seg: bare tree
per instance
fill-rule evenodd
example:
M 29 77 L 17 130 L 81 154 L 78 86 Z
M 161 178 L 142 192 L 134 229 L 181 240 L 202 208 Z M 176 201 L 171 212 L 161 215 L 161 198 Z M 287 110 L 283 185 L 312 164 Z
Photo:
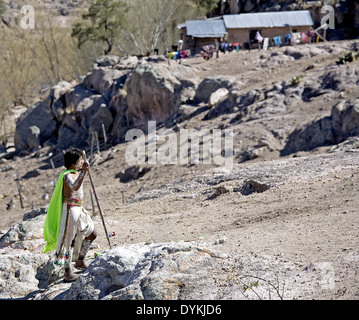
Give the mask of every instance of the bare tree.
M 36 30 L 39 37 L 41 46 L 44 51 L 47 64 L 44 60 L 42 71 L 47 79 L 48 83 L 53 84 L 57 83 L 61 80 L 60 72 L 59 49 L 61 45 L 62 40 L 56 37 L 54 30 L 55 26 L 53 20 L 49 17 L 42 17 L 41 22 L 43 23 L 37 25 Z
M 178 41 L 178 33 L 177 24 L 189 19 L 197 17 L 205 14 L 206 10 L 193 0 L 133 0 L 128 3 L 129 9 L 127 16 L 128 23 L 121 31 L 122 37 L 116 47 L 120 52 L 129 54 L 133 53 L 141 55 L 151 53 L 156 49 L 165 49 Z
M 2 87 L 2 95 L 7 99 L 6 108 L 12 105 L 27 105 L 31 101 L 34 96 L 34 94 L 31 89 L 36 81 L 36 77 L 35 73 L 36 69 L 36 56 L 33 54 L 32 49 L 34 47 L 34 43 L 28 38 L 21 36 L 21 31 L 15 29 L 1 35 L 1 42 L 3 46 L 0 51 L 0 62 L 3 67 L 0 76 Z M 12 41 L 11 46 L 8 36 L 9 38 L 10 33 L 13 38 L 20 40 L 18 41 Z

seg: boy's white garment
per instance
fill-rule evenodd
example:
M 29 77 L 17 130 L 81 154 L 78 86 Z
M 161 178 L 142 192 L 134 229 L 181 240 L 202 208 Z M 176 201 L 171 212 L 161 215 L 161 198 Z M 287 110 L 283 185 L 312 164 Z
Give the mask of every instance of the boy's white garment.
M 78 254 L 80 250 L 83 239 L 89 236 L 93 232 L 94 228 L 94 224 L 88 212 L 81 206 L 70 206 L 68 203 L 64 202 L 63 204 L 61 220 L 58 240 L 55 260 L 54 264 L 64 265 L 68 265 L 73 260 L 77 260 Z M 72 254 L 71 242 L 75 239 L 75 246 Z M 68 204 L 69 207 L 68 218 L 67 218 Z M 66 226 L 66 220 L 68 220 L 67 223 L 67 229 Z M 65 238 L 64 236 L 64 232 L 66 232 Z

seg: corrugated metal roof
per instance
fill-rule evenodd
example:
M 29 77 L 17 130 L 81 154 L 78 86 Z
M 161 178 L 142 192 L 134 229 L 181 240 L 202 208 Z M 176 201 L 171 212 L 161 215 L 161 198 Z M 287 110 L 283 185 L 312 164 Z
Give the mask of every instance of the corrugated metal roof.
M 190 20 L 186 21 L 187 33 L 187 35 L 199 38 L 209 38 L 222 37 L 226 34 L 226 30 L 224 22 L 221 18 L 220 20 Z
M 274 27 L 297 26 L 313 26 L 313 21 L 310 12 L 306 10 L 302 10 L 300 11 L 291 11 L 269 12 L 254 13 L 242 14 L 224 15 L 223 17 L 225 25 L 227 29 L 248 28 L 259 28 Z

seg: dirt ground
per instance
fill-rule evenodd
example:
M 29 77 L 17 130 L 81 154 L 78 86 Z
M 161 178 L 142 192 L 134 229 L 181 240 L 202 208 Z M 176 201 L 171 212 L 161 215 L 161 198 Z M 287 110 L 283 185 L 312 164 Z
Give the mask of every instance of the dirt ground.
M 101 154 L 103 160 L 110 151 L 113 157 L 105 162 L 98 161 L 92 166 L 91 171 L 108 230 L 117 234 L 111 238 L 112 246 L 142 242 L 197 241 L 215 243 L 224 238 L 217 248 L 240 260 L 244 253 L 269 259 L 273 263 L 284 267 L 290 263 L 299 272 L 321 267 L 326 280 L 324 284 L 306 288 L 296 293 L 288 293 L 288 298 L 309 299 L 359 299 L 359 234 L 358 230 L 359 178 L 358 168 L 359 160 L 357 151 L 327 153 L 330 147 L 324 147 L 314 151 L 280 158 L 278 150 L 253 160 L 235 164 L 231 173 L 212 165 L 153 165 L 142 178 L 122 184 L 115 175 L 128 167 L 123 154 L 129 144 L 120 144 Z M 54 178 L 60 173 L 61 168 L 39 170 L 40 176 L 21 179 L 26 209 L 21 209 L 16 181 L 16 168 L 20 177 L 49 163 L 49 149 L 45 148 L 31 155 L 2 163 L 2 167 L 11 165 L 12 169 L 0 171 L 0 229 L 4 232 L 12 225 L 22 220 L 23 214 L 31 209 L 47 205 L 52 192 Z M 337 56 L 297 60 L 291 65 L 263 71 L 253 66 L 263 52 L 252 51 L 250 55 L 246 52 L 228 54 L 206 62 L 201 58 L 194 58 L 183 62 L 200 70 L 202 76 L 219 74 L 236 75 L 239 79 L 246 74 L 245 91 L 263 86 L 273 81 L 287 81 L 314 63 L 319 69 L 333 63 Z M 316 99 L 308 110 L 296 110 L 298 117 L 290 110 L 282 117 L 292 117 L 294 125 L 306 119 L 311 119 L 326 114 L 330 108 L 325 108 Z M 237 191 L 247 179 L 252 179 L 271 186 L 266 192 L 243 195 Z M 99 235 L 93 252 L 107 249 L 107 243 L 99 215 L 95 214 L 93 218 Z M 89 179 L 85 178 L 85 207 L 92 213 Z M 229 191 L 211 200 L 207 199 L 220 186 Z M 186 122 L 187 127 L 197 127 L 203 115 Z M 208 126 L 220 126 L 222 119 L 212 120 Z M 14 207 L 9 211 L 5 208 L 13 198 Z M 354 97 L 357 93 L 347 92 Z
M 265 270 L 269 267 L 276 268 L 289 265 L 300 273 L 307 269 L 324 266 L 324 275 L 328 273 L 324 285 L 289 293 L 283 298 L 310 299 L 358 299 L 359 293 L 358 273 L 359 267 L 358 199 L 359 193 L 358 154 L 355 151 L 284 159 L 236 165 L 231 174 L 219 174 L 211 168 L 203 172 L 201 168 L 192 173 L 185 173 L 189 168 L 183 168 L 183 174 L 172 182 L 166 184 L 173 176 L 174 167 L 170 166 L 151 171 L 152 177 L 135 182 L 130 188 L 140 188 L 141 184 L 155 180 L 154 191 L 139 193 L 145 200 L 122 203 L 122 190 L 126 190 L 106 168 L 92 168 L 94 181 L 109 233 L 115 232 L 116 236 L 110 238 L 112 247 L 125 244 L 133 244 L 141 242 L 155 243 L 177 241 L 199 241 L 213 244 L 224 238 L 223 244 L 216 246 L 217 250 L 235 257 L 240 261 L 242 256 L 248 254 L 262 260 L 259 268 Z M 249 178 L 267 183 L 272 186 L 264 193 L 253 193 L 246 196 L 236 191 Z M 90 254 L 108 249 L 107 242 L 99 214 L 97 212 L 93 217 L 99 235 Z M 14 223 L 20 221 L 23 213 L 29 209 L 2 211 L 1 228 L 5 230 Z M 33 190 L 41 189 L 41 184 L 52 179 L 51 171 L 41 174 L 41 181 L 34 185 Z M 230 191 L 211 200 L 207 198 L 220 186 Z M 89 195 L 86 200 L 86 207 L 92 212 Z M 90 190 L 90 184 L 87 177 L 85 189 Z M 281 278 L 282 282 L 291 281 L 292 278 Z M 180 185 L 181 191 L 173 191 Z M 117 163 L 116 158 L 108 162 Z M 217 176 L 218 180 L 210 181 Z

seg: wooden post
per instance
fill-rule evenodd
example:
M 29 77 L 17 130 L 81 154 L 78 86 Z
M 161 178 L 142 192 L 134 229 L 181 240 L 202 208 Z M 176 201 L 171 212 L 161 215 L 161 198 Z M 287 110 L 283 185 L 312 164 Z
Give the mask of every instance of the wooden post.
M 92 207 L 93 216 L 95 213 L 95 209 L 93 197 L 91 190 L 90 191 L 90 195 Z
M 125 196 L 124 195 L 125 191 L 123 190 L 121 190 L 122 196 L 122 203 L 125 204 Z
M 325 27 L 324 31 L 324 35 L 323 36 L 326 42 L 326 38 L 327 30 Z
M 50 159 L 50 163 L 52 167 L 53 173 L 53 177 L 54 189 L 56 185 L 56 172 L 54 164 L 52 159 Z
M 90 153 L 90 157 L 92 161 L 93 158 L 93 152 L 94 136 L 94 132 L 91 131 L 91 138 Z
M 18 167 L 16 170 L 16 181 L 19 194 L 20 200 L 20 204 L 22 209 L 24 209 L 24 205 L 22 193 L 22 189 L 20 184 L 20 180 L 18 171 Z
M 107 149 L 107 136 L 104 124 L 102 124 L 102 127 L 104 139 L 104 147 L 106 151 Z
M 318 31 L 322 29 L 324 25 L 322 26 L 321 26 L 314 30 L 315 29 L 311 28 L 315 33 L 316 35 L 317 33 L 317 36 L 325 42 L 327 42 L 327 41 L 324 37 L 320 35 Z
M 97 153 L 100 154 L 100 149 L 98 136 L 97 131 L 93 132 L 95 133 L 95 137 L 97 146 Z

